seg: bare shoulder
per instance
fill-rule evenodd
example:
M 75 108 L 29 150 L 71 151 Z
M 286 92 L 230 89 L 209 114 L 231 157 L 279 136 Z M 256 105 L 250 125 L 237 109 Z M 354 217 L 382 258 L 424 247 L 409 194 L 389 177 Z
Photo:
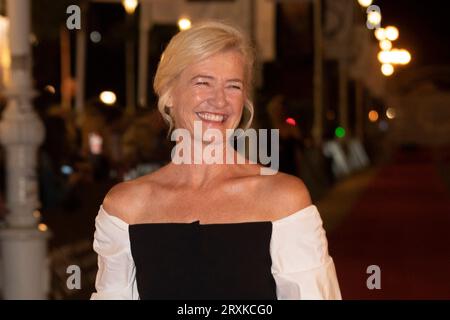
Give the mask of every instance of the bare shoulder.
M 264 192 L 262 193 L 267 201 L 271 211 L 270 218 L 273 221 L 281 219 L 309 206 L 312 204 L 310 194 L 306 186 L 302 180 L 295 176 L 279 172 L 274 175 L 265 177 L 264 188 L 263 187 Z
M 147 199 L 151 199 L 154 187 L 151 178 L 147 177 L 144 177 L 133 180 L 119 183 L 110 189 L 103 201 L 103 209 L 109 214 L 117 217 L 129 224 L 133 223 L 136 216 L 145 208 Z

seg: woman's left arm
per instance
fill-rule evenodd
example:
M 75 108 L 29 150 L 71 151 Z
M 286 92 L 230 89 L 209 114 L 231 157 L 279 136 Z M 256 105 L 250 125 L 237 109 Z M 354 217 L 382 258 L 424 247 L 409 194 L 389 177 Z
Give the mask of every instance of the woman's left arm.
M 273 229 L 271 242 L 272 272 L 276 283 L 278 299 L 304 299 L 309 300 L 330 299 L 342 299 L 336 274 L 334 263 L 328 252 L 328 246 L 325 231 L 322 226 L 322 221 L 316 206 L 311 205 L 293 214 L 273 222 Z

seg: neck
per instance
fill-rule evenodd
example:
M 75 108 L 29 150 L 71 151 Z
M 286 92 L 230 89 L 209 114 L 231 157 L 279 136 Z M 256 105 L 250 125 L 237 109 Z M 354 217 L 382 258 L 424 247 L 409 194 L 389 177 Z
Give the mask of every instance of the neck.
M 190 144 L 177 143 L 172 153 L 172 164 L 177 172 L 177 179 L 180 184 L 187 185 L 194 188 L 201 188 L 210 185 L 211 181 L 217 182 L 226 178 L 231 175 L 236 164 L 248 163 L 244 156 L 236 152 L 232 146 L 228 143 L 209 144 L 199 140 L 195 141 L 192 139 Z

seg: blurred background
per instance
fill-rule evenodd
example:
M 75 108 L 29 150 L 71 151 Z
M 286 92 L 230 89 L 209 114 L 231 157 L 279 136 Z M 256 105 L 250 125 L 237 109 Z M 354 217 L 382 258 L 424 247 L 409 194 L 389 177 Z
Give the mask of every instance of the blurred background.
M 114 184 L 152 172 L 170 161 L 171 142 L 166 138 L 167 129 L 157 109 L 152 83 L 160 55 L 173 35 L 204 19 L 221 19 L 241 27 L 253 39 L 257 54 L 254 91 L 255 115 L 254 128 L 275 128 L 280 130 L 280 170 L 303 178 L 322 216 L 344 299 L 450 299 L 450 48 L 447 40 L 450 29 L 442 1 L 326 0 L 0 0 L 0 296 L 4 299 L 87 299 L 94 289 L 97 261 L 92 246 L 95 217 L 105 194 Z M 379 267 L 379 283 L 372 277 Z

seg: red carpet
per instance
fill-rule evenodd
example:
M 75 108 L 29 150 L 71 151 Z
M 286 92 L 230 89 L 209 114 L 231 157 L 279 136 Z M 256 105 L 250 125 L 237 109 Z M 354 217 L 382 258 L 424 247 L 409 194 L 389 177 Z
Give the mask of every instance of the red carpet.
M 431 153 L 424 151 L 398 153 L 392 164 L 382 168 L 339 227 L 328 235 L 330 252 L 335 261 L 342 293 L 344 299 L 450 299 L 450 201 L 449 192 L 438 173 L 432 161 Z M 381 290 L 369 290 L 366 285 L 366 281 L 369 276 L 366 272 L 368 265 L 378 265 L 381 269 Z

